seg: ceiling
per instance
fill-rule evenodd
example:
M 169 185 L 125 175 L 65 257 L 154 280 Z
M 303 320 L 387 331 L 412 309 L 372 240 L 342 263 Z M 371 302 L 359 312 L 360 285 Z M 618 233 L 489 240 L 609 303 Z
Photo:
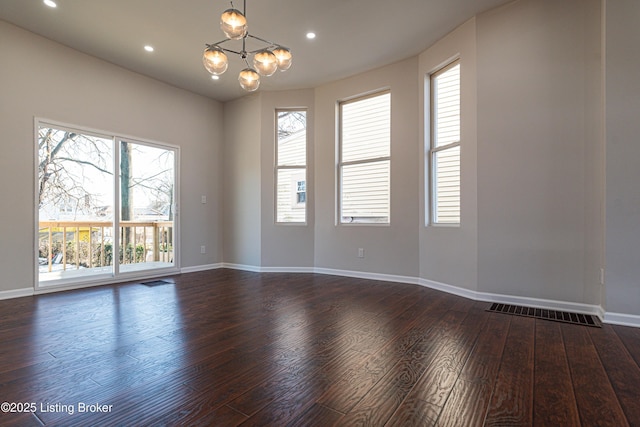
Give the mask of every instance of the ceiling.
M 310 88 L 416 55 L 474 15 L 510 1 L 506 0 L 246 0 L 246 12 L 250 34 L 290 47 L 293 54 L 293 65 L 288 71 L 261 78 L 260 90 L 277 90 Z M 237 55 L 229 55 L 229 70 L 215 82 L 201 64 L 205 43 L 214 43 L 225 39 L 218 23 L 221 13 L 231 5 L 226 0 L 56 0 L 58 7 L 46 7 L 41 0 L 0 0 L 0 18 L 13 24 L 80 51 L 175 86 L 221 101 L 231 100 L 247 94 L 238 86 L 237 75 L 245 65 Z M 226 42 L 224 47 L 240 50 L 241 42 Z M 308 40 L 305 36 L 310 30 L 318 34 L 314 40 Z M 150 54 L 142 48 L 148 44 L 156 50 Z M 242 11 L 242 0 L 235 0 L 234 6 Z

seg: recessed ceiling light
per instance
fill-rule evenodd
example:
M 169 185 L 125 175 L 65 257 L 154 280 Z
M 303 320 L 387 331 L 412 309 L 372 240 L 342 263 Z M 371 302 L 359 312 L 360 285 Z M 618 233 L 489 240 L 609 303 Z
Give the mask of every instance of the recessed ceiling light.
M 212 75 L 211 78 L 214 80 L 219 80 L 220 76 L 216 75 Z
M 57 4 L 52 0 L 43 0 L 43 3 L 47 6 L 52 8 L 56 8 L 57 6 Z
M 154 50 L 154 48 L 153 47 L 149 45 L 145 45 L 144 47 L 145 51 L 149 52 L 153 52 Z
M 314 39 L 316 38 L 316 34 L 313 32 L 308 32 L 306 35 L 307 39 Z

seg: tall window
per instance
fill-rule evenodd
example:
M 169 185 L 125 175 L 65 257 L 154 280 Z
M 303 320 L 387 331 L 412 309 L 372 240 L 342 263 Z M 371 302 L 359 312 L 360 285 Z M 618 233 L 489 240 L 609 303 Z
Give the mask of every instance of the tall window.
M 339 215 L 341 223 L 379 223 L 388 224 L 390 220 L 390 147 L 391 95 L 389 91 L 340 103 L 339 109 L 340 129 L 339 171 L 340 194 Z
M 306 118 L 306 110 L 276 110 L 277 143 L 276 152 L 276 222 L 281 223 L 306 223 L 306 202 L 307 198 L 306 187 L 306 165 L 307 161 L 306 150 L 307 141 Z
M 431 142 L 429 152 L 429 161 L 431 173 L 430 199 L 431 203 L 431 224 L 460 224 L 460 218 L 460 118 L 460 63 L 456 61 L 431 75 Z

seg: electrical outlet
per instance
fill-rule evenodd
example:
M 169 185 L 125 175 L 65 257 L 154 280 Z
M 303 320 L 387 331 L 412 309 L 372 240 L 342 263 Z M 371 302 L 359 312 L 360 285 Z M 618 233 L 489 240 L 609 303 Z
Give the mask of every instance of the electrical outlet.
M 362 248 L 358 248 L 358 258 L 364 258 L 364 249 Z
M 206 252 L 206 246 L 202 245 L 204 246 L 201 246 L 201 254 L 205 254 Z
M 207 200 L 206 195 L 202 195 L 201 198 L 201 202 L 202 204 L 206 204 L 207 202 Z

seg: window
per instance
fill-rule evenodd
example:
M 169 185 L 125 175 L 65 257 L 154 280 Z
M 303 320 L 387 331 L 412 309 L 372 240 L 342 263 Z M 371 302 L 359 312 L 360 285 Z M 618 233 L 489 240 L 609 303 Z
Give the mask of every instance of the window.
M 390 91 L 340 103 L 339 107 L 340 143 L 338 168 L 340 193 L 339 198 L 339 213 L 340 223 L 377 223 L 388 224 L 390 220 L 390 149 L 391 97 Z
M 458 60 L 431 75 L 431 141 L 428 155 L 431 174 L 430 199 L 432 224 L 460 224 L 460 218 L 460 138 L 461 133 L 460 120 L 460 65 Z
M 307 142 L 306 119 L 306 110 L 276 110 L 276 142 L 276 223 L 306 223 L 306 202 L 307 198 L 306 187 L 306 148 Z
M 306 181 L 302 180 L 304 181 L 297 181 L 296 186 L 297 190 L 296 191 L 297 196 L 296 199 L 296 203 L 298 204 L 302 204 L 306 202 Z

